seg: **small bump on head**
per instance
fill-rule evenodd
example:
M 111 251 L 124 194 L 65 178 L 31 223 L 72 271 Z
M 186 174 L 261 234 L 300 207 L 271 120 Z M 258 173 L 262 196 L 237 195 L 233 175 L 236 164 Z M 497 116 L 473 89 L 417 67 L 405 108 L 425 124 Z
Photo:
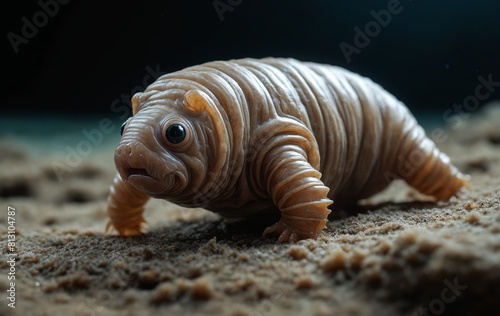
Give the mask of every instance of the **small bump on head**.
M 191 90 L 186 93 L 184 97 L 185 101 L 185 104 L 188 109 L 194 112 L 201 112 L 207 108 L 208 104 L 208 96 L 204 93 L 202 91 L 196 90 Z
M 134 95 L 131 100 L 132 105 L 132 109 L 133 115 L 136 115 L 140 108 L 140 100 L 142 95 L 143 94 L 139 92 Z

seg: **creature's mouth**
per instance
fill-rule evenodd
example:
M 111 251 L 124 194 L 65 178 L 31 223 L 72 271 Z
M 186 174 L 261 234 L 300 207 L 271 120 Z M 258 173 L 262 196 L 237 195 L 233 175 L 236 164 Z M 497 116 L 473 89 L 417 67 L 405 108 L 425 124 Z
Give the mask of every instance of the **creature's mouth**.
M 157 178 L 149 173 L 145 168 L 128 167 L 123 169 L 126 177 L 125 181 L 127 181 L 132 185 L 138 189 L 150 195 L 160 195 L 167 191 L 171 188 L 172 184 L 169 178 L 163 179 Z
M 135 168 L 129 167 L 131 168 L 127 168 L 126 171 L 127 178 L 134 175 L 141 176 L 152 177 L 147 171 L 146 169 L 142 168 Z
M 170 172 L 164 165 L 166 165 L 162 159 L 157 157 L 155 153 L 138 141 L 133 140 L 120 144 L 115 152 L 115 163 L 122 180 L 133 186 L 138 190 L 151 196 L 155 196 L 162 197 L 174 187 L 174 179 L 169 176 Z

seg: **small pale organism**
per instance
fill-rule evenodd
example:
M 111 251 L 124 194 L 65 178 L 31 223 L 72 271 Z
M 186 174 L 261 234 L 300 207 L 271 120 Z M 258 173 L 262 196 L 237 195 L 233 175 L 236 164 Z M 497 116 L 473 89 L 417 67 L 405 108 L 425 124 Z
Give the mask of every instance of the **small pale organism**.
M 122 137 L 115 153 L 115 161 L 118 172 L 111 187 L 108 201 L 109 227 L 114 227 L 121 236 L 140 234 L 145 222 L 143 215 L 145 204 L 150 197 L 164 199 L 185 207 L 202 207 L 227 217 L 251 217 L 267 212 L 279 211 L 282 219 L 265 230 L 264 234 L 277 233 L 279 242 L 313 238 L 325 227 L 331 208 L 344 207 L 383 190 L 393 179 L 402 179 L 421 192 L 440 200 L 447 200 L 467 183 L 467 177 L 461 174 L 427 136 L 404 104 L 371 80 L 338 67 L 297 61 L 293 59 L 266 58 L 210 62 L 161 76 L 141 93 L 135 94 L 132 99 L 133 115 L 122 126 Z

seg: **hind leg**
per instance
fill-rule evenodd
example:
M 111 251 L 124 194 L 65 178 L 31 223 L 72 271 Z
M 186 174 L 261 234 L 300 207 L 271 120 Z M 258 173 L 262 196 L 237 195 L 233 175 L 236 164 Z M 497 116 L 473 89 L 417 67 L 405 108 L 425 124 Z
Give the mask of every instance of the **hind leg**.
M 408 178 L 407 182 L 421 192 L 428 195 L 432 196 L 437 200 L 447 200 L 453 196 L 463 187 L 467 187 L 468 185 L 467 177 L 460 173 L 454 166 L 449 163 L 449 159 L 442 152 L 437 157 L 433 156 L 429 157 L 427 161 L 423 164 L 422 168 L 412 176 Z
M 404 153 L 399 160 L 398 175 L 410 185 L 418 190 L 422 193 L 432 196 L 437 200 L 447 200 L 456 194 L 463 186 L 468 187 L 468 176 L 463 175 L 456 167 L 452 165 L 448 156 L 438 150 L 433 142 L 427 138 L 422 130 L 419 136 L 421 139 L 411 141 L 405 149 Z

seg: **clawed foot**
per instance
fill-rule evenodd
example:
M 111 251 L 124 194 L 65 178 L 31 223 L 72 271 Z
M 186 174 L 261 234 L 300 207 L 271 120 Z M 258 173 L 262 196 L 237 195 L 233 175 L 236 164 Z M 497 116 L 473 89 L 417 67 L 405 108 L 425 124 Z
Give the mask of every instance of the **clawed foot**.
M 142 219 L 132 224 L 123 225 L 125 224 L 112 223 L 112 220 L 108 221 L 107 225 L 106 226 L 106 231 L 110 231 L 110 228 L 114 228 L 119 234 L 121 236 L 135 236 L 141 234 L 146 229 L 147 225 L 146 220 Z
M 280 220 L 275 224 L 265 229 L 262 235 L 265 236 L 276 233 L 280 235 L 278 239 L 278 243 L 283 243 L 288 241 L 294 243 L 303 239 L 314 238 L 318 237 L 316 232 L 307 232 L 309 233 L 299 231 L 293 228 L 286 225 Z

